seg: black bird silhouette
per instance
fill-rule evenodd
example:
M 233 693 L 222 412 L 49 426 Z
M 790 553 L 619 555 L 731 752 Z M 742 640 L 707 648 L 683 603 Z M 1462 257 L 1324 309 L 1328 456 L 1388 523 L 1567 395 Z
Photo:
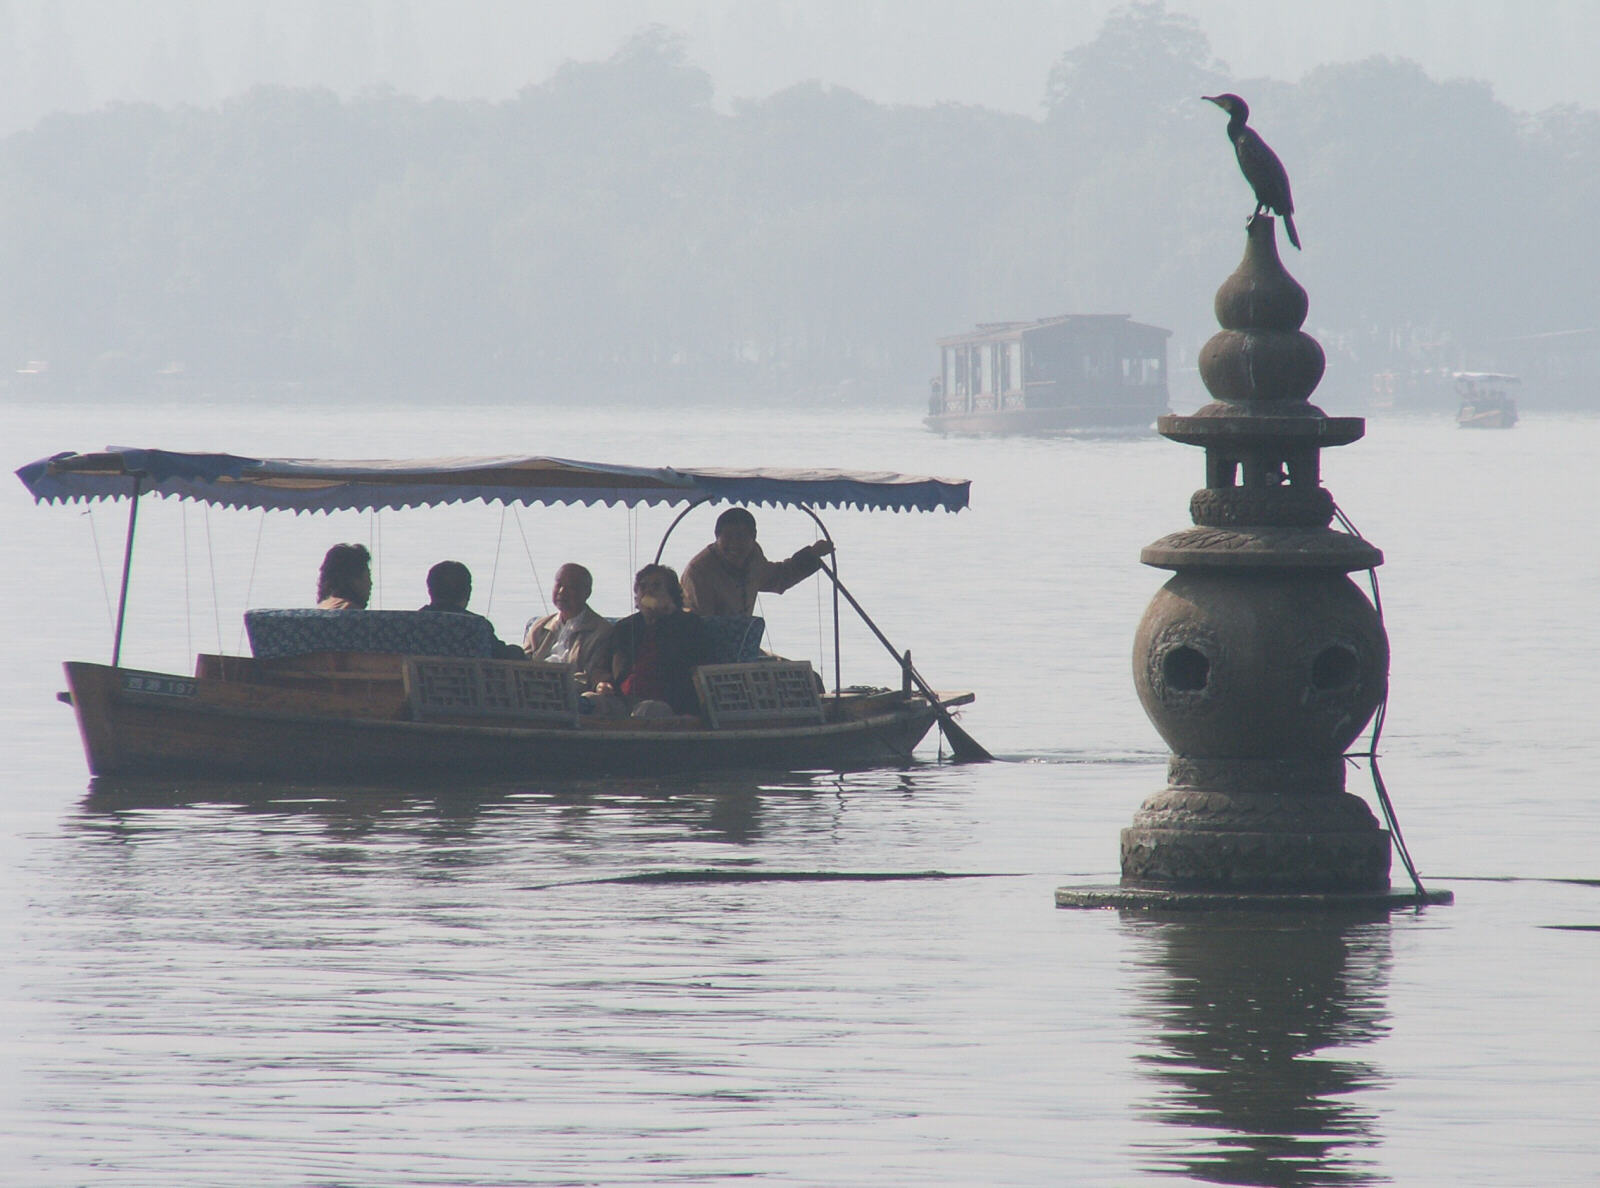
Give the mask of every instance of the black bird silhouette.
M 1241 171 L 1254 192 L 1257 204 L 1252 219 L 1267 209 L 1282 216 L 1289 240 L 1297 250 L 1301 248 L 1293 218 L 1294 207 L 1287 174 L 1280 160 L 1255 130 L 1248 126 L 1249 108 L 1243 99 L 1231 92 L 1218 95 L 1201 97 L 1223 109 L 1229 116 L 1226 134 L 1233 145 Z

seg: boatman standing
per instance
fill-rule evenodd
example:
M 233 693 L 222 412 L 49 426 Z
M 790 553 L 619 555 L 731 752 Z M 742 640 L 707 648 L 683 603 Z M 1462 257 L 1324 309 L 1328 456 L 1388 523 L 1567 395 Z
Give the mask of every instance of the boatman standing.
M 715 524 L 715 540 L 688 563 L 681 578 L 686 608 L 705 616 L 747 616 L 753 614 L 759 592 L 781 593 L 819 570 L 822 558 L 835 551 L 832 542 L 824 539 L 803 547 L 786 559 L 775 563 L 767 559 L 756 539 L 757 533 L 754 516 L 746 508 L 734 507 L 722 512 Z

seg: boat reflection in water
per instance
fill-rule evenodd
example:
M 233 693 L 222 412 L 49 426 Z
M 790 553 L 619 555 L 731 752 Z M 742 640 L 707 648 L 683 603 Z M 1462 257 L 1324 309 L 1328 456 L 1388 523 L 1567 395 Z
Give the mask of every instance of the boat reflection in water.
M 651 840 L 710 842 L 739 846 L 761 841 L 770 801 L 780 802 L 788 825 L 827 831 L 834 829 L 846 795 L 913 794 L 917 785 L 903 769 L 856 772 L 751 772 L 583 779 L 535 784 L 512 782 L 420 785 L 327 785 L 307 783 L 91 778 L 77 820 L 83 830 L 127 841 L 143 832 L 196 828 L 197 813 L 207 828 L 254 833 L 269 844 L 280 835 L 334 840 L 370 837 L 429 848 L 429 861 L 479 861 L 453 849 L 443 859 L 430 848 L 453 843 L 501 844 L 553 855 L 576 854 L 580 865 L 602 863 L 598 855 L 609 854 L 624 869 L 653 869 L 657 856 L 647 850 Z
M 1206 1182 L 1257 1185 L 1357 1185 L 1389 1181 L 1361 1152 L 1378 1144 L 1375 1114 L 1359 1106 L 1385 1079 L 1377 1067 L 1345 1051 L 1386 1035 L 1390 952 L 1388 922 L 1348 916 L 1194 912 L 1163 916 L 1129 915 L 1126 924 L 1141 948 L 1148 979 L 1138 992 L 1136 1012 L 1154 1034 L 1143 1061 L 1158 1090 L 1151 1108 L 1157 1120 L 1188 1132 L 1167 1150 L 1143 1154 L 1148 1170 Z

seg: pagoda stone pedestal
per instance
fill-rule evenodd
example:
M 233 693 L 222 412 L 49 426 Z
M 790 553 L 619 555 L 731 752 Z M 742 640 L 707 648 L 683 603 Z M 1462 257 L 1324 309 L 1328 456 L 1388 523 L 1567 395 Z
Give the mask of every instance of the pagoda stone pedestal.
M 1382 552 L 1358 536 L 1333 529 L 1334 500 L 1320 482 L 1320 451 L 1358 441 L 1365 431 L 1361 417 L 1330 417 L 1308 401 L 1324 370 L 1320 344 L 1300 329 L 1309 307 L 1305 290 L 1285 271 L 1277 253 L 1274 220 L 1260 216 L 1250 223 L 1244 259 L 1215 295 L 1219 331 L 1200 351 L 1199 372 L 1214 400 L 1191 415 L 1159 418 L 1162 436 L 1205 451 L 1206 481 L 1189 502 L 1193 525 L 1145 547 L 1142 563 L 1174 572 L 1144 613 L 1134 644 L 1134 680 L 1142 705 L 1171 750 L 1167 787 L 1146 800 L 1122 834 L 1120 887 L 1057 891 L 1061 906 L 1188 906 L 1237 901 L 1302 904 L 1418 902 L 1418 893 L 1390 891 L 1390 838 L 1362 799 L 1345 791 L 1345 753 L 1386 697 L 1389 651 L 1380 615 L 1348 574 L 1382 565 Z

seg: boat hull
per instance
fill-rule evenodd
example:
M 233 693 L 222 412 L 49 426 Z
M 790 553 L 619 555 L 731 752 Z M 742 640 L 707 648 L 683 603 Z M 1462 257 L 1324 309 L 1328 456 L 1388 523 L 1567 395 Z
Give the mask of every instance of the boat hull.
M 613 774 L 655 774 L 741 768 L 842 770 L 905 763 L 936 720 L 936 709 L 924 699 L 897 695 L 844 720 L 817 724 L 719 729 L 664 723 L 605 722 L 575 728 L 405 720 L 402 707 L 379 686 L 342 693 L 312 692 L 68 662 L 65 671 L 90 770 L 95 776 L 282 778 L 317 780 L 423 779 L 462 776 L 538 779 Z
M 1504 429 L 1513 427 L 1517 422 L 1518 416 L 1515 406 L 1510 404 L 1486 406 L 1463 405 L 1458 413 L 1457 420 L 1458 426 L 1465 428 L 1483 428 Z
M 965 435 L 1010 435 L 1043 436 L 1106 433 L 1126 434 L 1152 432 L 1156 418 L 1169 410 L 1163 404 L 1146 406 L 1117 405 L 1010 409 L 933 414 L 924 418 L 925 427 L 942 434 Z

